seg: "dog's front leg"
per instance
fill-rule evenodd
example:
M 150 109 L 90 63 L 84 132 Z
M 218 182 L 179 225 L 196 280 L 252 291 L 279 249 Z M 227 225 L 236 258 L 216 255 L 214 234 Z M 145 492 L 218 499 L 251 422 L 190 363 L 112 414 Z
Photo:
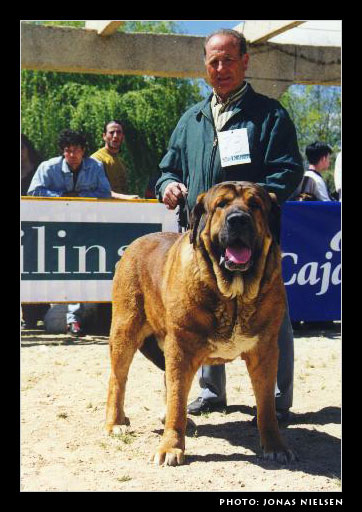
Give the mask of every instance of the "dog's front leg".
M 185 442 L 185 435 L 187 419 L 186 414 L 187 400 L 193 378 L 200 363 L 200 357 L 185 352 L 174 338 L 167 338 L 165 342 L 166 378 L 166 415 L 165 426 L 161 444 L 152 458 L 153 462 L 160 465 L 168 465 L 173 466 L 182 464 L 184 460 Z
M 263 458 L 271 460 L 275 460 L 282 463 L 293 461 L 296 459 L 296 455 L 288 447 L 281 437 L 275 411 L 275 386 L 277 374 L 278 354 L 278 350 L 276 346 L 272 347 L 264 341 L 255 349 L 249 352 L 243 358 L 245 359 L 252 384 L 255 396 L 257 408 L 257 422 L 260 435 L 260 440 L 263 451 Z

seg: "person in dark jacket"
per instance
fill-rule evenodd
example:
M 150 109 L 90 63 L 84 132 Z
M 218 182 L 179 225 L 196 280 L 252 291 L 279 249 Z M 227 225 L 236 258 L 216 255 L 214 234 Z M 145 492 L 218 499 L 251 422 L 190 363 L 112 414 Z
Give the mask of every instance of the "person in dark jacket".
M 303 163 L 298 147 L 295 128 L 287 112 L 278 101 L 257 93 L 245 79 L 249 58 L 244 36 L 233 30 L 223 29 L 213 33 L 206 38 L 204 50 L 206 70 L 213 92 L 207 99 L 190 108 L 180 119 L 170 139 L 168 150 L 160 164 L 161 175 L 156 184 L 156 197 L 172 210 L 185 198 L 189 209 L 194 206 L 198 195 L 218 183 L 230 180 L 245 180 L 258 183 L 275 196 L 280 204 L 287 200 L 297 187 L 303 176 Z M 294 363 L 293 332 L 287 311 L 279 335 L 280 352 L 276 391 L 277 416 L 280 422 L 287 422 L 293 396 L 293 375 Z M 198 398 L 188 406 L 188 412 L 193 415 L 216 410 L 226 407 L 226 378 L 224 365 L 201 367 L 198 374 L 201 392 Z

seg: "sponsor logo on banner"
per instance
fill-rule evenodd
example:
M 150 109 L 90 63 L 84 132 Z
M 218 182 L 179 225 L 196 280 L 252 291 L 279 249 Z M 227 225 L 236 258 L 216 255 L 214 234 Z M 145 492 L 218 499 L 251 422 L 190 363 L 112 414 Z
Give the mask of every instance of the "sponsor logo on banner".
M 301 265 L 299 262 L 299 257 L 297 253 L 290 252 L 281 254 L 285 264 L 286 259 L 290 259 L 288 270 L 284 272 L 284 282 L 286 286 L 291 286 L 296 284 L 300 286 L 312 286 L 315 291 L 315 295 L 323 295 L 328 292 L 330 286 L 337 286 L 341 284 L 341 265 L 340 261 L 341 243 L 341 230 L 334 235 L 330 241 L 329 248 L 324 256 L 324 261 L 311 261 Z M 339 258 L 333 258 L 334 254 L 338 254 Z
M 22 225 L 21 236 L 21 268 L 22 280 L 95 280 L 112 280 L 116 263 L 123 254 L 125 249 L 134 239 L 146 234 L 162 230 L 162 224 L 118 223 L 101 224 L 97 223 L 28 222 L 24 221 Z

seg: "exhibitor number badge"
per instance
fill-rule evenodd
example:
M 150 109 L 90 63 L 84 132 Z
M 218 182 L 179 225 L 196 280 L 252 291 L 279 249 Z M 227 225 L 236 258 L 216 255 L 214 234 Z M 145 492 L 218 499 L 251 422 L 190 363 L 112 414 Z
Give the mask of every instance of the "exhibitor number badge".
M 221 166 L 225 167 L 242 164 L 249 163 L 251 162 L 247 129 L 245 128 L 218 132 L 219 150 L 220 150 Z

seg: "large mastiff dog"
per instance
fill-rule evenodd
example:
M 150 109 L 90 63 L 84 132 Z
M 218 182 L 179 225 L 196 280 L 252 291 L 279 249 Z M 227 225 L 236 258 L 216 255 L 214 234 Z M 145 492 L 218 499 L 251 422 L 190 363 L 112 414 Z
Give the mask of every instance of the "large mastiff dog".
M 195 373 L 201 364 L 219 364 L 231 361 L 240 356 L 245 360 L 255 394 L 257 409 L 257 420 L 264 457 L 282 462 L 294 460 L 295 456 L 281 438 L 276 417 L 274 396 L 278 359 L 278 334 L 285 309 L 285 292 L 282 280 L 280 250 L 275 234 L 279 225 L 277 205 L 262 187 L 251 182 L 222 182 L 199 196 L 191 217 L 191 230 L 183 234 L 159 233 L 142 236 L 129 246 L 117 266 L 113 286 L 113 310 L 110 340 L 111 368 L 107 407 L 107 431 L 114 432 L 129 421 L 124 412 L 125 386 L 130 365 L 137 348 L 165 370 L 166 392 L 166 414 L 165 427 L 161 445 L 153 456 L 154 463 L 170 465 L 182 464 L 185 450 L 186 411 L 188 395 Z

